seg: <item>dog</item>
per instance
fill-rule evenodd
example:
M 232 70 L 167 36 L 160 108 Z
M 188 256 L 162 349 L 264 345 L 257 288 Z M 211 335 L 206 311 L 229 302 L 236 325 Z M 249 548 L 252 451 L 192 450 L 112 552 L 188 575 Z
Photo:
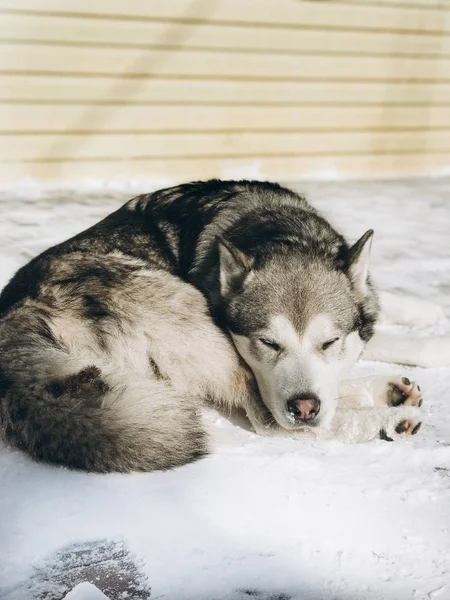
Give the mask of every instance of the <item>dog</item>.
M 195 460 L 208 453 L 208 433 L 202 418 L 203 407 L 212 407 L 221 412 L 244 411 L 256 433 L 266 436 L 344 438 L 350 427 L 353 440 L 366 440 L 381 436 L 390 440 L 415 434 L 419 430 L 422 398 L 418 385 L 404 377 L 384 378 L 345 382 L 345 375 L 373 335 L 380 306 L 368 272 L 372 230 L 365 233 L 352 247 L 300 194 L 269 182 L 213 180 L 184 184 L 134 198 L 99 223 L 72 238 L 43 252 L 16 273 L 0 295 L 0 416 L 3 440 L 39 461 L 92 472 L 166 470 Z

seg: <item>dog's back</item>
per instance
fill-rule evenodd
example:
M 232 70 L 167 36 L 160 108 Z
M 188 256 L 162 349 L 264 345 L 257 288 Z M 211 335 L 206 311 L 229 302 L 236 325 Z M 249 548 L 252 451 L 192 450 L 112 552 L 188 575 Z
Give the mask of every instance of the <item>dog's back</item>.
M 0 415 L 4 437 L 12 445 L 26 451 L 38 460 L 93 471 L 167 469 L 196 459 L 206 452 L 206 437 L 201 421 L 200 408 L 205 401 L 229 405 L 246 395 L 247 375 L 240 367 L 231 343 L 212 322 L 204 295 L 174 274 L 179 268 L 179 243 L 174 232 L 163 221 L 145 219 L 142 213 L 152 197 L 140 197 L 140 205 L 132 201 L 89 230 L 45 252 L 19 271 L 0 296 Z M 173 197 L 180 196 L 175 187 Z

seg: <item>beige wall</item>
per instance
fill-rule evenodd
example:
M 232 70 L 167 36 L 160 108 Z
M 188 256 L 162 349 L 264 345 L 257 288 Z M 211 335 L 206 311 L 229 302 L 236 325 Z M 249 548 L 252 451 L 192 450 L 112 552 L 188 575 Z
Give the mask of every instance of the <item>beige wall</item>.
M 335 172 L 351 176 L 433 173 L 450 167 L 450 0 L 315 0 L 0 0 L 0 183 L 30 175 L 42 181 L 97 177 L 167 177 L 184 179 L 237 174 L 249 166 L 268 177 L 281 179 Z

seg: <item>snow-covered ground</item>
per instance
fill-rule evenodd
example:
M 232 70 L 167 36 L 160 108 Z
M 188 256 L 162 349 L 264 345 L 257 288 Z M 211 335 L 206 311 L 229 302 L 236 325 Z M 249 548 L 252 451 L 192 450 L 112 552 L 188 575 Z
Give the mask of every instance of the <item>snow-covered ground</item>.
M 5 600 L 60 600 L 92 600 L 106 597 L 86 582 L 95 583 L 111 598 L 148 598 L 151 585 L 151 598 L 170 600 L 450 600 L 450 368 L 422 369 L 363 362 L 354 374 L 401 373 L 419 381 L 425 396 L 426 423 L 411 442 L 350 445 L 336 442 L 298 442 L 260 438 L 213 416 L 217 450 L 209 458 L 168 473 L 98 476 L 35 464 L 19 452 L 0 447 L 0 599 Z M 375 228 L 372 275 L 379 287 L 437 301 L 450 317 L 450 179 L 372 183 L 307 183 L 297 186 L 352 240 L 369 228 Z M 149 185 L 131 184 L 44 190 L 28 183 L 0 191 L 0 285 L 21 265 L 43 249 L 92 224 Z M 450 331 L 449 319 L 434 327 L 412 332 L 417 344 L 422 336 Z

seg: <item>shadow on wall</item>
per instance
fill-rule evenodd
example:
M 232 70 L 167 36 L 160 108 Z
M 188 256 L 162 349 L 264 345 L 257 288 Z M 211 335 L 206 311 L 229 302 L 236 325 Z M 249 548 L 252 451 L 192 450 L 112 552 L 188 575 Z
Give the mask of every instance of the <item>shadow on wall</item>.
M 190 37 L 192 29 L 187 29 L 185 25 L 192 13 L 197 15 L 200 11 L 203 18 L 196 17 L 192 27 L 196 27 L 208 21 L 209 16 L 213 13 L 218 0 L 195 0 L 184 14 L 180 15 L 176 22 L 168 24 L 163 37 L 159 39 L 151 40 L 152 45 L 163 46 L 167 49 L 176 49 L 178 53 L 183 51 L 183 46 Z M 131 99 L 135 96 L 140 87 L 149 79 L 156 76 L 162 62 L 157 62 L 147 53 L 143 51 L 139 59 L 130 64 L 128 72 L 119 73 L 116 79 L 112 79 L 111 90 L 111 97 L 126 96 Z M 89 130 L 98 130 L 105 120 L 105 112 L 101 105 L 92 105 L 83 112 L 83 117 L 73 124 L 72 129 L 84 131 Z M 48 153 L 49 157 L 56 156 L 70 156 L 74 143 L 69 139 L 62 136 L 57 136 Z M 166 53 L 165 63 L 169 61 L 171 54 Z M 109 112 L 107 119 L 111 116 Z M 117 109 L 122 110 L 122 106 Z

